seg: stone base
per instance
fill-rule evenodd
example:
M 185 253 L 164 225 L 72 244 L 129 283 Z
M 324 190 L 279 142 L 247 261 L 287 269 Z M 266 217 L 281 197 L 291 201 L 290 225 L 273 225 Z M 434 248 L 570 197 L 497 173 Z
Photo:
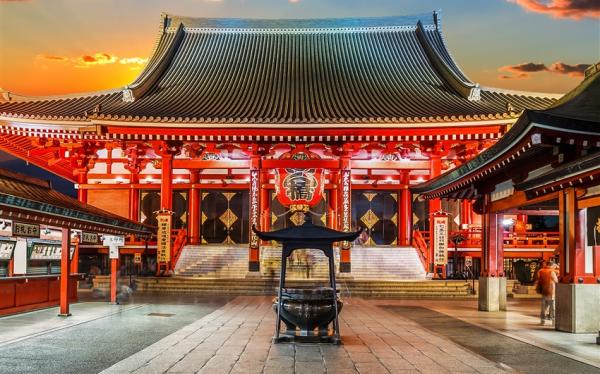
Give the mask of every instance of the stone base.
M 260 262 L 258 261 L 249 261 L 249 269 L 247 269 L 251 272 L 259 272 L 260 270 Z
M 350 273 L 351 271 L 351 263 L 347 262 L 340 262 L 339 267 L 340 274 L 341 273 Z
M 507 296 L 506 287 L 506 277 L 479 277 L 478 309 L 481 311 L 502 311 L 506 310 L 506 300 Z
M 566 284 L 558 283 L 556 289 L 556 318 L 555 325 L 557 330 L 574 333 L 597 333 L 600 329 L 600 284 Z

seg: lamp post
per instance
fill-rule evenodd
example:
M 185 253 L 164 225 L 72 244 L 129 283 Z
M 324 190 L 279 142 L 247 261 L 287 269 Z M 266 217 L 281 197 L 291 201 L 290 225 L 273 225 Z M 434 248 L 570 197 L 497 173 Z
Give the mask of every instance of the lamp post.
M 452 236 L 451 239 L 454 245 L 453 262 L 453 272 L 452 277 L 453 279 L 457 279 L 458 275 L 457 271 L 458 249 L 458 245 L 467 239 L 460 233 L 459 233 Z

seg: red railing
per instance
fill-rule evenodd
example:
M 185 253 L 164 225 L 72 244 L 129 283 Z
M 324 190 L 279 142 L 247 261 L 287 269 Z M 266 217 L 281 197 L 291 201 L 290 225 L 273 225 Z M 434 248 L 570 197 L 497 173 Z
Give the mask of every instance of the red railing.
M 420 231 L 414 231 L 412 238 L 412 242 L 414 247 L 418 250 L 419 257 L 422 263 L 424 268 L 427 269 L 427 263 L 426 259 L 428 247 L 427 243 L 425 239 L 422 234 L 424 232 Z
M 559 232 L 506 232 L 505 230 L 503 240 L 504 244 L 504 248 L 530 248 L 534 249 L 543 248 L 556 248 L 559 243 Z M 459 234 L 463 236 L 466 240 L 460 244 L 460 248 L 481 248 L 482 244 L 482 234 L 480 229 L 468 229 L 470 230 L 453 231 L 449 232 L 449 238 Z M 418 245 L 424 246 L 420 243 L 416 244 L 416 239 L 425 243 L 424 247 L 426 250 L 429 240 L 430 231 L 415 231 L 413 235 L 413 245 L 419 249 Z M 453 243 L 449 241 L 449 248 L 453 248 Z
M 183 229 L 174 229 L 170 232 L 173 239 L 172 253 L 172 257 L 170 265 L 171 270 L 174 270 L 183 249 L 187 242 L 187 230 Z

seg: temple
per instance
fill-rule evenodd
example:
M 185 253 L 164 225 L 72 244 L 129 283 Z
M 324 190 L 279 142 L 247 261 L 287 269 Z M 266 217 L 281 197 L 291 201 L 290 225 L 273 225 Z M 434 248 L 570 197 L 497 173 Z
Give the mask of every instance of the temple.
M 263 251 L 270 243 L 259 240 L 251 226 L 268 231 L 302 224 L 305 213 L 312 215 L 313 223 L 348 232 L 364 227 L 363 235 L 353 243 L 341 242 L 339 271 L 353 273 L 352 254 L 354 250 L 382 247 L 414 248 L 422 273 L 436 273 L 443 278 L 469 261 L 478 274 L 481 266 L 481 216 L 474 213 L 471 200 L 442 202 L 437 194 L 427 201 L 414 197 L 409 188 L 458 167 L 490 147 L 512 127 L 524 109 L 544 109 L 557 101 L 559 95 L 512 91 L 482 86 L 470 80 L 451 56 L 442 33 L 440 12 L 415 16 L 347 19 L 280 20 L 190 18 L 162 15 L 157 40 L 148 64 L 136 80 L 127 86 L 108 91 L 50 97 L 25 97 L 2 91 L 0 98 L 0 149 L 76 183 L 79 200 L 129 219 L 160 228 L 165 242 L 144 242 L 131 235 L 121 253 L 121 261 L 128 262 L 141 254 L 145 266 L 157 260 L 157 272 L 180 271 L 183 275 L 193 264 L 178 265 L 179 259 L 199 259 L 209 246 L 227 255 L 232 247 L 244 250 L 246 272 L 260 272 Z M 558 234 L 536 209 L 514 213 L 514 220 L 506 234 L 505 258 L 551 258 L 558 245 Z M 440 211 L 450 213 L 450 232 L 466 232 L 468 237 L 452 261 L 452 269 L 434 258 L 432 248 L 422 245 L 430 230 L 430 215 Z M 81 245 L 81 257 L 101 267 L 108 259 L 106 247 Z M 472 190 L 463 186 L 455 190 L 456 198 L 471 198 Z M 555 208 L 543 214 L 558 217 Z M 513 262 L 506 262 L 506 271 L 512 271 Z

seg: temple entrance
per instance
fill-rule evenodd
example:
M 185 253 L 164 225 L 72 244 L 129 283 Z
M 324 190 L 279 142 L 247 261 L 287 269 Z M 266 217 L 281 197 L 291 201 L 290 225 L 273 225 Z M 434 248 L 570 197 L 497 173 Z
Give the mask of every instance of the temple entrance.
M 397 243 L 398 229 L 397 225 L 398 219 L 398 204 L 397 200 L 398 196 L 396 192 L 386 191 L 358 190 L 352 191 L 352 221 L 353 227 L 364 227 L 367 237 L 366 239 L 362 236 L 361 244 L 366 246 L 375 245 L 393 245 Z
M 211 190 L 209 191 L 202 191 L 200 208 L 201 210 L 201 241 L 205 244 L 210 243 L 237 244 L 248 243 L 249 235 L 248 230 L 249 226 L 248 211 L 249 193 L 245 190 L 236 191 L 228 190 Z
M 282 205 L 277 198 L 276 194 L 272 191 L 271 196 L 271 227 L 273 230 L 277 230 L 289 227 L 298 226 L 304 224 L 304 214 L 300 212 L 291 212 L 289 208 Z M 326 226 L 327 222 L 327 205 L 328 193 L 324 192 L 321 200 L 317 204 L 310 208 L 309 214 L 311 215 L 312 221 L 313 224 L 319 226 Z

